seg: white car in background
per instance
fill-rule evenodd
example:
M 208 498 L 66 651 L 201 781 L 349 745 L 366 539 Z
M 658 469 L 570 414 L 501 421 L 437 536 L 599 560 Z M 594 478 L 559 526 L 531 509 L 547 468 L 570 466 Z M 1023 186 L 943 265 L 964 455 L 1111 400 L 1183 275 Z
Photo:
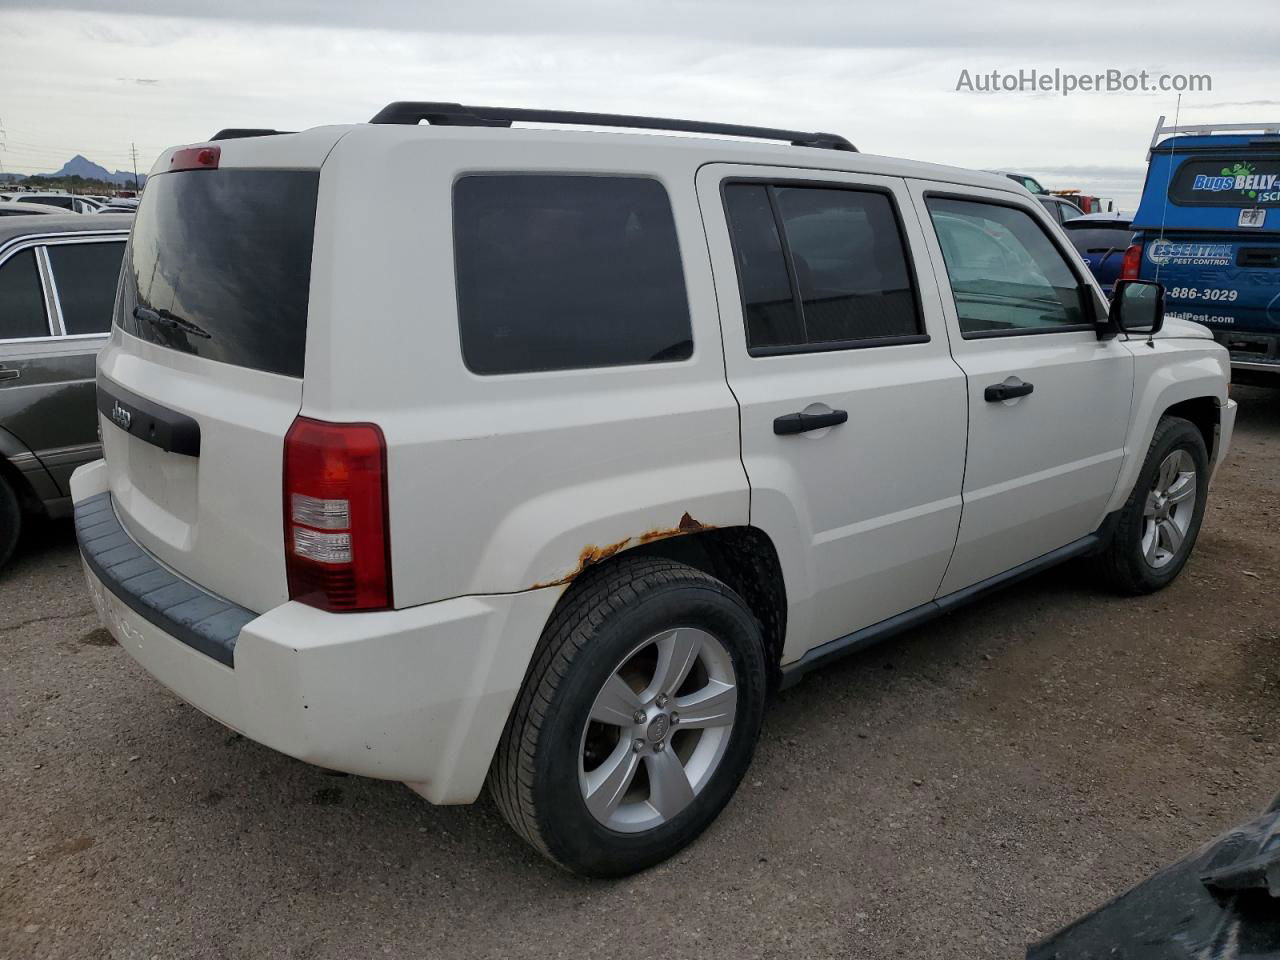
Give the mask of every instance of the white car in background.
M 17 201 L 11 201 L 0 204 L 0 216 L 20 216 L 60 214 L 66 215 L 66 210 L 55 206 Z
M 90 197 L 66 193 L 50 192 L 31 192 L 13 194 L 10 202 L 21 202 L 46 205 L 60 209 L 62 212 L 93 213 L 97 211 L 100 205 Z
M 1158 284 L 1121 283 L 1111 306 L 1039 201 L 1005 177 L 858 153 L 840 136 L 633 117 L 397 102 L 368 123 L 216 141 L 166 151 L 151 172 L 128 246 L 111 338 L 100 355 L 97 391 L 104 456 L 72 478 L 77 531 L 92 598 L 122 648 L 183 699 L 252 739 L 323 767 L 405 782 L 435 804 L 471 803 L 486 784 L 512 828 L 557 864 L 590 876 L 618 876 L 658 863 L 694 839 L 726 805 L 751 761 L 769 692 L 826 663 L 1066 559 L 1088 555 L 1116 588 L 1135 594 L 1167 586 L 1187 562 L 1234 425 L 1226 350 L 1198 325 L 1164 320 Z M 566 131 L 573 123 L 698 133 L 693 137 Z M 511 129 L 520 120 L 559 128 Z

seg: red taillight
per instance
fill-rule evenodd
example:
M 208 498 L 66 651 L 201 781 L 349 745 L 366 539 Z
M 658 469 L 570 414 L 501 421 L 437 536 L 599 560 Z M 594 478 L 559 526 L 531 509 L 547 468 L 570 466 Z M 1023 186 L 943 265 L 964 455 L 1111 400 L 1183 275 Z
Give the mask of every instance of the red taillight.
M 386 444 L 380 427 L 369 423 L 332 423 L 297 417 L 286 435 L 284 451 L 284 525 L 287 574 L 290 598 L 332 612 L 385 609 L 392 606 L 386 475 Z
M 1132 244 L 1125 251 L 1122 262 L 1120 280 L 1134 280 L 1139 278 L 1143 248 L 1141 244 Z
M 201 146 L 180 149 L 174 152 L 170 161 L 170 171 L 175 171 L 201 169 L 218 169 L 220 157 L 220 146 Z

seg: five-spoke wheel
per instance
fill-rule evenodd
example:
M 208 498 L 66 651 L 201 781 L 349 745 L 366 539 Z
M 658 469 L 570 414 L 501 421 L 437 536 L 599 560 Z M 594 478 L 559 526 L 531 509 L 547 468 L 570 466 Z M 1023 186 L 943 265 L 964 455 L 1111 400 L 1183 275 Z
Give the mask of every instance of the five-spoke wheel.
M 621 558 L 605 568 L 584 573 L 562 600 L 544 635 L 494 761 L 489 787 L 506 820 L 538 849 L 565 868 L 591 876 L 627 875 L 667 858 L 697 837 L 729 800 L 749 765 L 763 716 L 767 670 L 761 626 L 745 601 L 724 583 L 699 570 L 669 559 Z
M 732 659 L 721 642 L 705 630 L 680 626 L 645 640 L 623 658 L 595 698 L 581 739 L 579 778 L 583 798 L 595 819 L 620 832 L 644 831 L 666 822 L 685 810 L 713 775 L 727 748 L 736 713 L 737 689 Z

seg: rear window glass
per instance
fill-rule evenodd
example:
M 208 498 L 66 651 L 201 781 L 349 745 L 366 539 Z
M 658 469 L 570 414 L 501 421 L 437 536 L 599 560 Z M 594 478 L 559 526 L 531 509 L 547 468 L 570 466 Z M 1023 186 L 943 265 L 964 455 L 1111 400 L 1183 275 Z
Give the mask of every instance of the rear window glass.
M 454 239 L 461 346 L 466 367 L 477 374 L 495 374 L 651 363 L 687 359 L 693 353 L 690 317 L 674 222 L 666 189 L 655 179 L 632 177 L 533 175 L 479 175 L 460 178 L 454 186 Z
M 1169 189 L 1170 200 L 1176 204 L 1247 208 L 1280 206 L 1280 157 L 1237 156 L 1228 158 L 1194 158 L 1186 160 L 1178 167 Z
M 70 335 L 105 333 L 111 325 L 112 313 L 124 247 L 122 241 L 65 244 L 52 244 L 47 247 L 66 333 Z
M 1088 226 L 1072 227 L 1068 221 L 1067 228 L 1067 236 L 1080 253 L 1103 252 L 1116 248 L 1125 249 L 1130 243 L 1133 232 L 1128 226 Z
M 293 377 L 303 375 L 309 286 L 318 184 L 318 171 L 226 169 L 162 174 L 150 178 L 133 227 L 116 318 L 121 328 L 145 340 L 204 358 Z
M 0 340 L 17 338 L 46 337 L 50 335 L 39 274 L 34 250 L 28 249 L 12 255 L 0 267 Z

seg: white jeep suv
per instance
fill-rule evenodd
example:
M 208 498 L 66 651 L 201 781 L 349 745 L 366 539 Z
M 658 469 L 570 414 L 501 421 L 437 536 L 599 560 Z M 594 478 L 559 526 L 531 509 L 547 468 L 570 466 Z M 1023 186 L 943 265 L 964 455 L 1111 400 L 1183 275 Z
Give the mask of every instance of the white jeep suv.
M 1226 353 L 1201 326 L 1163 320 L 1158 286 L 1124 284 L 1110 309 L 1059 228 L 1030 194 L 1007 178 L 862 154 L 836 135 L 613 116 L 397 102 L 369 122 L 284 134 L 250 130 L 164 153 L 153 170 L 133 228 L 97 387 L 104 457 L 75 473 L 72 499 L 88 583 L 104 622 L 139 664 L 186 701 L 250 738 L 325 768 L 402 781 L 435 804 L 471 803 L 486 783 L 511 826 L 552 860 L 583 875 L 621 875 L 661 861 L 696 837 L 727 803 L 750 762 L 769 692 L 823 663 L 1065 559 L 1092 553 L 1120 589 L 1136 593 L 1165 587 L 1186 563 L 1234 423 Z M 564 130 L 573 123 L 698 133 L 694 137 Z M 511 129 L 513 119 L 560 127 Z

